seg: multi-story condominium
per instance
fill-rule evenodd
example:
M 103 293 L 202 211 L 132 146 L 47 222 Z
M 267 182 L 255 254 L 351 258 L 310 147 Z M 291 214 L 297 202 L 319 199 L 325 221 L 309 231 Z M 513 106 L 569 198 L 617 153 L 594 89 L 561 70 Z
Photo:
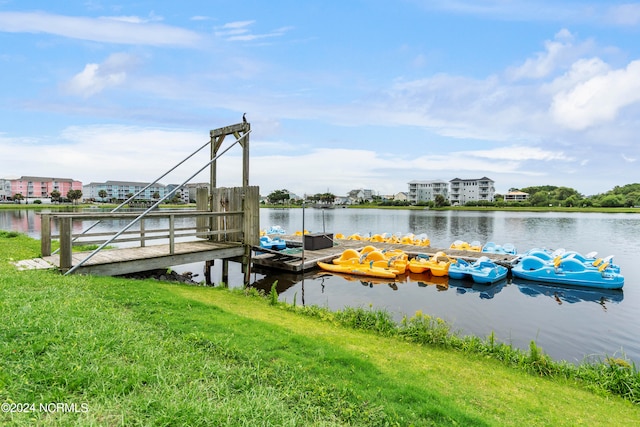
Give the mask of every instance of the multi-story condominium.
M 182 191 L 183 199 L 187 203 L 191 201 L 195 201 L 197 196 L 197 188 L 206 188 L 210 190 L 210 183 L 188 183 L 179 191 Z
M 93 199 L 97 201 L 109 201 L 116 200 L 123 201 L 129 198 L 129 196 L 137 193 L 150 184 L 150 183 L 122 181 L 107 181 L 103 183 L 92 182 L 83 187 L 83 197 L 86 199 Z M 165 185 L 157 183 L 145 189 L 136 199 L 139 200 L 145 200 L 152 201 L 161 198 L 170 191 Z M 99 195 L 103 189 L 106 193 L 105 198 Z
M 38 199 L 43 201 L 50 200 L 52 191 L 58 191 L 62 197 L 66 197 L 67 193 L 71 190 L 78 190 L 82 191 L 82 182 L 73 180 L 74 179 L 28 176 L 24 176 L 14 179 L 7 179 L 10 183 L 10 198 L 19 193 L 27 200 L 33 200 Z
M 178 195 L 183 203 L 190 203 L 191 201 L 195 202 L 197 197 L 197 192 L 198 188 L 205 188 L 210 189 L 210 183 L 188 183 L 176 190 L 175 194 Z M 166 187 L 165 194 L 167 194 L 174 190 L 179 185 L 175 184 L 168 184 Z
M 472 201 L 486 201 L 493 202 L 495 192 L 494 181 L 486 177 L 478 179 L 462 179 L 456 178 L 450 181 L 450 197 L 449 199 L 452 205 L 462 205 Z
M 419 181 L 415 180 L 408 183 L 409 184 L 408 201 L 414 204 L 424 202 L 435 201 L 435 196 L 440 195 L 447 199 L 449 194 L 449 183 L 441 180 Z

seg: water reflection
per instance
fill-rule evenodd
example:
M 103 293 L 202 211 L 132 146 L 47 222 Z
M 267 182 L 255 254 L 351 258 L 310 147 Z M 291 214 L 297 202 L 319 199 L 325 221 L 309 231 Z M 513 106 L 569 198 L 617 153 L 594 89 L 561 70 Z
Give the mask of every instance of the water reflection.
M 449 282 L 449 286 L 454 288 L 458 295 L 472 294 L 470 295 L 478 294 L 480 299 L 490 299 L 494 298 L 496 294 L 500 293 L 502 290 L 508 283 L 507 279 L 491 284 L 479 284 L 471 281 L 450 279 Z
M 621 303 L 625 295 L 622 290 L 614 290 L 587 288 L 574 286 L 575 287 L 565 287 L 552 284 L 540 284 L 533 281 L 517 281 L 516 285 L 521 293 L 530 297 L 548 297 L 554 301 L 559 305 L 566 303 L 573 304 L 581 302 L 595 302 L 599 304 L 606 310 L 607 308 L 607 303 Z

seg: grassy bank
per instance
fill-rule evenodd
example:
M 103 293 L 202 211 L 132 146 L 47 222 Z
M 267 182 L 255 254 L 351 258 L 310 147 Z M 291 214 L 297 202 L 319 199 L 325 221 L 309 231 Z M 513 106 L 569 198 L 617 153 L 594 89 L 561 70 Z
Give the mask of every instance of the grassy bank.
M 60 276 L 51 272 L 16 272 L 8 261 L 37 255 L 38 242 L 20 235 L 2 234 L 0 240 L 0 403 L 36 405 L 31 412 L 0 412 L 0 423 L 11 425 L 275 425 L 280 426 L 383 425 L 633 425 L 640 422 L 640 406 L 573 376 L 542 377 L 546 372 L 508 366 L 491 355 L 448 348 L 441 325 L 420 326 L 430 318 L 417 315 L 400 334 L 384 314 L 355 309 L 335 314 L 321 309 L 286 306 L 252 292 L 100 277 Z M 542 355 L 529 354 L 530 366 L 547 363 Z M 608 367 L 622 371 L 630 367 Z

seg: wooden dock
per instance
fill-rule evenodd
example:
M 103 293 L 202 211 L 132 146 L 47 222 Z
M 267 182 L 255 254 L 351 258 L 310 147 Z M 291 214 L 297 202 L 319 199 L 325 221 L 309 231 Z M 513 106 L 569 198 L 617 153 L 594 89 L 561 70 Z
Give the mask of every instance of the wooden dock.
M 65 274 L 73 273 L 99 275 L 119 275 L 165 268 L 173 266 L 197 262 L 212 263 L 215 259 L 223 260 L 223 268 L 228 260 L 248 262 L 251 247 L 259 242 L 259 187 L 234 187 L 230 188 L 214 188 L 210 193 L 206 188 L 198 189 L 198 199 L 203 210 L 149 210 L 143 213 L 131 212 L 61 212 L 41 214 L 41 258 L 21 261 L 15 265 L 20 269 L 37 269 L 54 268 Z M 117 233 L 92 228 L 100 222 L 129 222 Z M 73 251 L 74 246 L 93 246 L 99 246 L 92 251 Z M 52 252 L 52 243 L 55 239 L 60 241 L 60 249 Z M 52 233 L 54 222 L 58 224 L 59 234 Z M 209 202 L 214 208 L 204 209 Z M 93 223 L 92 227 L 84 228 L 87 223 Z
M 275 251 L 253 246 L 252 264 L 265 268 L 294 272 L 302 272 L 317 268 L 317 262 L 329 262 L 340 255 L 345 249 L 352 249 L 359 250 L 369 245 L 373 246 L 381 250 L 391 250 L 398 249 L 406 252 L 410 259 L 420 254 L 425 254 L 431 256 L 440 251 L 444 252 L 452 258 L 460 258 L 473 262 L 481 256 L 486 256 L 493 261 L 510 269 L 517 256 L 511 255 L 484 253 L 473 251 L 455 250 L 447 248 L 437 248 L 429 246 L 420 246 L 396 243 L 372 242 L 357 240 L 335 239 L 332 247 L 315 250 L 305 250 L 303 260 L 302 247 L 302 236 L 287 235 L 280 237 L 286 241 L 288 248 L 301 248 L 297 250 Z
M 142 247 L 107 249 L 101 251 L 78 267 L 76 271 L 79 274 L 106 275 L 119 275 L 164 268 L 171 266 L 197 262 L 204 262 L 216 259 L 241 258 L 244 254 L 244 245 L 237 243 L 223 243 L 203 240 L 189 242 L 175 243 L 172 253 L 168 244 L 153 245 Z M 17 261 L 16 266 L 20 269 L 38 269 L 51 268 L 60 269 L 60 254 L 56 254 L 30 260 Z M 72 265 L 76 265 L 87 257 L 91 252 L 72 252 Z

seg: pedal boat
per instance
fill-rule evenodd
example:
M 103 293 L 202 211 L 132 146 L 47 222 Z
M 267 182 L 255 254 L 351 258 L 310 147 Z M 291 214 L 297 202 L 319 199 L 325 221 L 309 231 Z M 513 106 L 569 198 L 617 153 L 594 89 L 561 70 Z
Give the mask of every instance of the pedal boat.
M 516 277 L 533 281 L 589 287 L 603 289 L 621 289 L 624 284 L 624 278 L 620 272 L 614 268 L 609 268 L 609 262 L 601 262 L 597 267 L 587 263 L 582 262 L 581 260 L 571 256 L 566 257 L 558 256 L 552 260 L 545 260 L 533 255 L 528 255 L 521 258 L 517 264 L 512 268 L 512 274 Z
M 491 284 L 497 282 L 506 278 L 508 272 L 507 268 L 492 261 L 487 256 L 482 256 L 472 263 L 462 259 L 453 260 L 448 271 L 449 277 L 453 279 L 472 279 L 474 282 L 482 284 Z

